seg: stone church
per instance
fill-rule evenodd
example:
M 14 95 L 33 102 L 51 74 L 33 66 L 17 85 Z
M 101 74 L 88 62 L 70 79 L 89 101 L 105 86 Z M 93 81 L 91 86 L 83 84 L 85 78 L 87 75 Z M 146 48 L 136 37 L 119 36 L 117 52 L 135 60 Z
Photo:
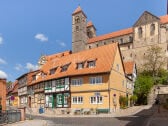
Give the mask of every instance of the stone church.
M 126 61 L 135 61 L 137 65 L 138 66 L 142 66 L 144 63 L 144 58 L 146 50 L 152 45 L 157 45 L 161 47 L 165 53 L 165 57 L 166 56 L 168 49 L 168 15 L 161 16 L 159 17 L 147 11 L 144 12 L 135 23 L 132 27 L 109 33 L 102 35 L 97 36 L 96 33 L 96 29 L 94 25 L 91 21 L 87 22 L 87 17 L 83 10 L 82 10 L 80 6 L 73 12 L 72 17 L 72 51 L 73 53 L 88 49 L 94 48 L 108 44 L 115 42 L 119 42 L 120 48 L 122 55 L 123 60 Z

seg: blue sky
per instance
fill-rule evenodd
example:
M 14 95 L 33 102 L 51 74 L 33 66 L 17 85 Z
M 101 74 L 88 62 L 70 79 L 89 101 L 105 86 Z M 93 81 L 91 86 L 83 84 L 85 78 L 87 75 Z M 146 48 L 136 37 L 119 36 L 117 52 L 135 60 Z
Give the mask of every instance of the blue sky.
M 131 27 L 136 21 L 142 13 L 146 10 L 152 13 L 157 16 L 161 16 L 166 14 L 166 10 L 167 0 L 0 0 L 0 77 L 7 77 L 7 81 L 13 81 L 21 75 L 29 71 L 29 69 L 34 69 L 37 67 L 37 63 L 40 56 L 45 54 L 47 55 L 56 53 L 67 50 L 71 50 L 72 32 L 71 26 L 72 24 L 72 19 L 71 15 L 74 10 L 80 5 L 83 10 L 87 16 L 88 20 L 92 20 L 92 21 L 97 29 L 97 35 L 99 35 L 107 33 L 125 28 Z

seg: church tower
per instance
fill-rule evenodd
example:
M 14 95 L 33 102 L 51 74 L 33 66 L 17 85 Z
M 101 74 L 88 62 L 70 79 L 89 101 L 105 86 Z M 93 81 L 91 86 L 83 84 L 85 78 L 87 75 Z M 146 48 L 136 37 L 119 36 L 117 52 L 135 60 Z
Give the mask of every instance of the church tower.
M 87 42 L 87 18 L 85 14 L 82 10 L 80 6 L 73 12 L 72 17 L 72 52 L 75 53 L 73 52 L 78 52 L 82 50 L 85 50 Z

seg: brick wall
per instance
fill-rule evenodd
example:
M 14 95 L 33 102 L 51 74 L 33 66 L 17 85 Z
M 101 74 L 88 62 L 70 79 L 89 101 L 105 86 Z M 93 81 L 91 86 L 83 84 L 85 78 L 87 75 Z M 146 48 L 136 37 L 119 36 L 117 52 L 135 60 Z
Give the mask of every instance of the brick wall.
M 1 102 L 2 106 L 2 110 L 5 110 L 6 108 L 6 79 L 0 79 L 0 97 L 2 98 Z

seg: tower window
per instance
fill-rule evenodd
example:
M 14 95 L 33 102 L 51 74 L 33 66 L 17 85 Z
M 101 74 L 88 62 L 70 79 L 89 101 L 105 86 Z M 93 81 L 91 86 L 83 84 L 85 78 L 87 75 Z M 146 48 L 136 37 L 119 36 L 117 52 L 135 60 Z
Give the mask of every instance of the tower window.
M 139 38 L 142 38 L 142 34 L 143 30 L 142 32 L 142 27 L 139 27 L 138 30 L 138 34 Z
M 80 23 L 80 19 L 78 15 L 75 19 L 75 23 Z
M 76 26 L 76 31 L 79 31 L 79 26 Z
M 155 31 L 155 24 L 151 24 L 150 29 L 150 35 L 154 35 Z
M 93 36 L 92 32 L 90 31 L 88 31 L 87 34 L 89 38 L 92 38 Z

